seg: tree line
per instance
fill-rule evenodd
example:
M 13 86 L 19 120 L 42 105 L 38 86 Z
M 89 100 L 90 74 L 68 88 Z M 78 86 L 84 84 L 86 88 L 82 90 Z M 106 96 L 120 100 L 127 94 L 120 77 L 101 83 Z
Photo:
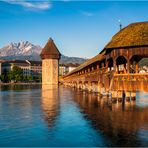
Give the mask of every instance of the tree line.
M 41 82 L 41 76 L 35 76 L 27 75 L 23 75 L 23 71 L 20 67 L 16 66 L 13 66 L 12 70 L 11 71 L 7 71 L 6 68 L 0 76 L 0 80 L 5 83 L 12 82 L 16 83 L 17 82 Z

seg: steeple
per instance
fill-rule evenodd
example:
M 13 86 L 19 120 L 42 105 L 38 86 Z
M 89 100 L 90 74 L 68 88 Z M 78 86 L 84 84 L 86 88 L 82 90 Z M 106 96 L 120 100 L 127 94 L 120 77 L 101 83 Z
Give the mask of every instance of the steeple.
M 42 50 L 40 55 L 42 59 L 60 59 L 61 54 L 60 53 L 53 40 L 51 39 L 53 38 L 49 38 L 49 39 L 45 46 Z

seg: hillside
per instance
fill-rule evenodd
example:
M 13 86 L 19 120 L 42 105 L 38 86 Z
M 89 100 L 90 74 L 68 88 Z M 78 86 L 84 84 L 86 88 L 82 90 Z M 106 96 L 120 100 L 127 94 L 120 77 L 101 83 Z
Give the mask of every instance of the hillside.
M 39 61 L 41 60 L 40 56 L 41 48 L 42 50 L 41 46 L 37 45 L 33 45 L 33 44 L 27 41 L 23 41 L 21 42 L 15 43 L 11 43 L 0 49 L 0 59 L 11 60 L 32 60 Z M 75 57 L 70 57 L 62 55 L 60 61 L 60 63 L 65 64 L 70 63 L 74 63 L 72 64 L 76 63 L 80 64 L 84 62 L 86 59 Z

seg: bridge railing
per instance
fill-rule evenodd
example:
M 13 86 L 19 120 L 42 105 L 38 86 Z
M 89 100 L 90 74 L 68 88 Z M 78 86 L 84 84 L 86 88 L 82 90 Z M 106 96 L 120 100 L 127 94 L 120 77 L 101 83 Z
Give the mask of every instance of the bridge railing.
M 102 74 L 107 72 L 107 68 L 105 67 L 101 68 L 100 68 L 89 71 L 91 72 L 88 72 L 84 73 L 86 72 L 79 74 L 76 73 L 66 77 L 64 77 L 64 79 L 68 78 L 72 79 L 70 78 L 79 77 L 88 76 L 96 74 Z
M 114 74 L 114 80 L 123 81 L 148 81 L 148 73 L 132 73 L 128 74 Z
M 113 81 L 110 87 L 111 90 L 122 90 L 135 91 L 140 90 L 148 92 L 148 73 L 133 73 L 131 74 L 114 74 L 113 79 Z

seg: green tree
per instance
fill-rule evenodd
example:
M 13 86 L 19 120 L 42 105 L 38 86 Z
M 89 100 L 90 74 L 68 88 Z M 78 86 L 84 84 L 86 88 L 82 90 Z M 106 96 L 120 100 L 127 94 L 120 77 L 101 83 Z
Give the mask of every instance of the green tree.
M 12 71 L 9 72 L 8 76 L 9 80 L 14 80 L 15 82 L 20 81 L 24 80 L 23 79 L 23 71 L 20 67 L 16 66 L 13 66 Z
M 8 81 L 15 80 L 15 77 L 12 71 L 8 72 Z
M 27 80 L 30 81 L 34 80 L 33 79 L 33 78 L 30 74 L 28 77 L 27 75 Z
M 3 74 L 2 72 L 1 78 L 2 82 L 6 83 L 6 82 L 10 81 L 8 79 L 8 73 L 7 69 L 4 69 Z
M 38 78 L 40 83 L 41 81 L 42 83 L 42 76 L 40 74 Z
M 12 71 L 14 75 L 23 75 L 23 71 L 20 67 L 16 66 L 13 66 Z
M 26 75 L 23 75 L 23 81 L 27 81 L 28 80 Z
M 3 83 L 4 81 L 4 77 L 3 73 L 0 77 L 0 79 Z
M 0 81 L 2 76 L 3 75 L 0 75 Z
M 7 82 L 6 77 L 4 74 L 2 74 L 1 79 L 3 82 Z

